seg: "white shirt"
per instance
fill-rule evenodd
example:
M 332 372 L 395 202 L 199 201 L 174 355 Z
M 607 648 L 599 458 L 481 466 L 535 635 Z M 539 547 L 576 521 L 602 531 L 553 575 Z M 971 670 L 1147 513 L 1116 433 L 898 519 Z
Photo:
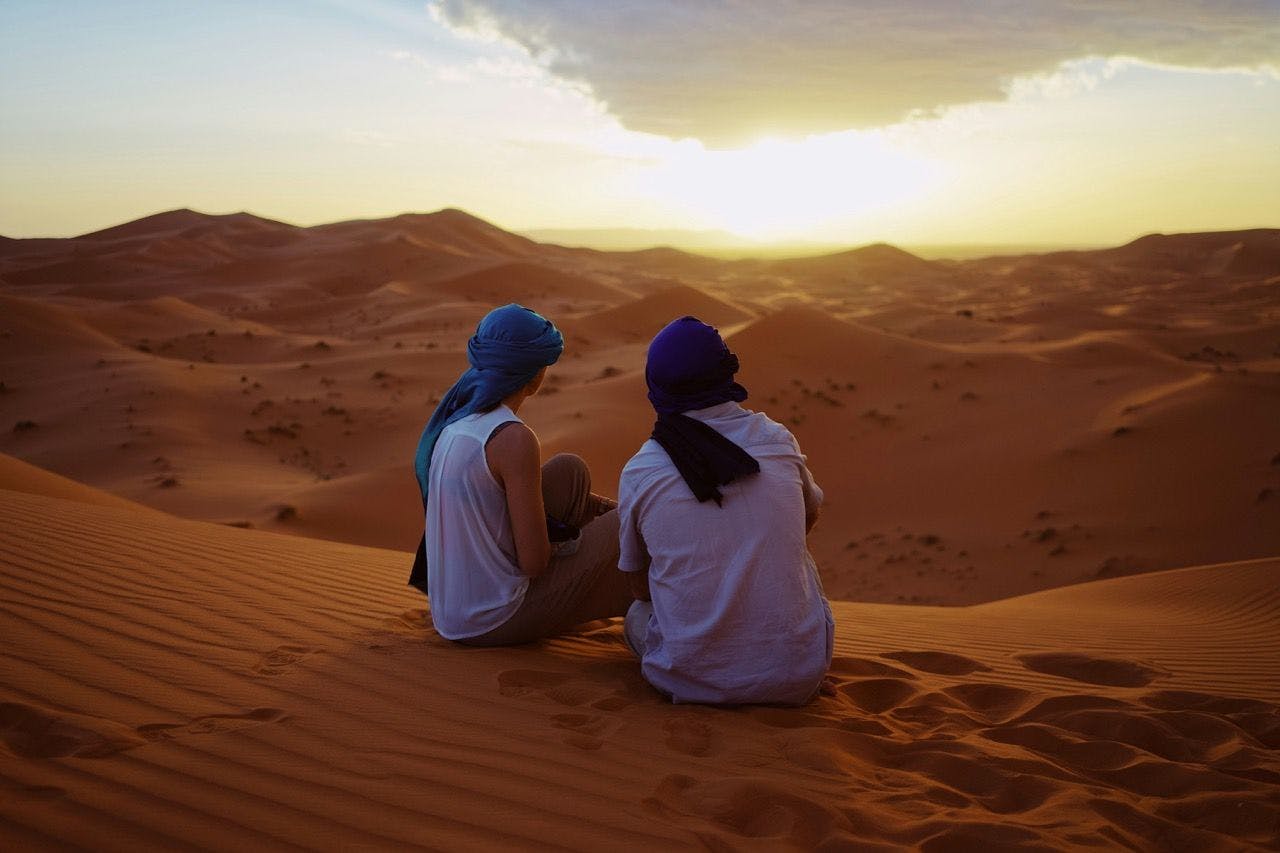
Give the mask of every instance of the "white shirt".
M 806 466 L 796 440 L 786 428 L 762 414 L 731 402 L 684 413 L 708 424 L 756 458 L 762 470 L 721 487 L 723 507 L 711 500 L 699 503 L 664 449 L 650 438 L 623 469 L 619 490 L 621 570 L 638 571 L 648 565 L 653 611 L 648 627 L 642 670 L 647 679 L 678 702 L 799 704 L 813 697 L 831 662 L 834 622 L 806 541 L 806 507 L 815 512 L 823 497 Z
M 433 451 L 429 473 L 429 492 L 425 518 L 431 617 L 438 633 L 449 640 L 479 636 L 505 623 L 522 604 L 530 579 L 519 570 L 505 491 L 492 476 L 484 449 L 494 430 L 503 423 L 520 420 L 507 406 L 501 405 L 487 413 L 468 415 L 444 428 Z

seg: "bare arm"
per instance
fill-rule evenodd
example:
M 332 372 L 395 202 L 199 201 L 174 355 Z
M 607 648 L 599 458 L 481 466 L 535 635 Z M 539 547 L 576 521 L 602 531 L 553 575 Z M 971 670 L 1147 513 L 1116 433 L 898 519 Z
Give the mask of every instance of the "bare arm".
M 792 435 L 792 443 L 799 458 L 798 469 L 805 512 L 805 523 L 806 535 L 811 532 L 819 517 L 824 497 L 823 491 L 818 486 L 807 466 L 807 457 L 802 454 L 798 443 Z
M 490 469 L 505 491 L 519 569 L 531 578 L 540 576 L 548 566 L 552 551 L 548 537 L 541 481 L 540 446 L 535 433 L 522 423 L 513 423 L 492 436 L 486 448 L 486 456 Z
M 593 492 L 590 496 L 591 506 L 592 506 L 591 513 L 592 517 L 597 517 L 606 513 L 618 507 L 618 502 L 608 497 L 597 494 Z
M 806 535 L 813 529 L 820 515 L 823 497 L 821 491 L 814 482 L 807 469 L 802 464 L 801 471 L 802 494 L 805 510 L 805 521 Z
M 815 506 L 812 510 L 806 508 L 805 522 L 806 528 L 806 534 L 812 531 L 821 513 L 820 508 Z

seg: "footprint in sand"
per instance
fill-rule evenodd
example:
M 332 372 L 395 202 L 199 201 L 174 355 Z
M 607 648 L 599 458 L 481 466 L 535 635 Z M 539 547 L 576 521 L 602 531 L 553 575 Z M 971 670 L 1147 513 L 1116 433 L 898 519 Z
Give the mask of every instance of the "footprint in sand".
M 137 734 L 148 741 L 155 741 L 181 738 L 187 735 L 198 735 L 228 732 L 268 723 L 278 722 L 288 717 L 283 710 L 271 708 L 257 708 L 246 712 L 235 714 L 217 714 L 198 717 L 185 723 L 173 724 L 147 724 L 137 728 Z
M 132 729 L 116 722 L 88 716 L 52 711 L 18 703 L 2 703 L 0 707 L 0 739 L 17 755 L 32 758 L 55 758 L 59 757 L 104 758 L 156 741 L 176 738 L 186 735 L 224 732 L 285 719 L 285 713 L 278 709 L 260 708 L 237 714 L 219 714 L 203 716 L 181 724 L 148 724 Z
M 894 666 L 872 659 L 848 656 L 836 656 L 832 661 L 830 672 L 835 678 L 850 677 L 887 677 L 909 679 L 917 679 L 915 674 Z
M 712 849 L 735 849 L 742 839 L 762 839 L 801 849 L 815 849 L 836 832 L 849 829 L 847 819 L 816 800 L 762 779 L 734 778 L 701 781 L 685 775 L 669 775 L 659 783 L 653 795 L 642 799 L 642 805 L 668 821 L 685 825 L 696 831 L 703 844 Z M 708 825 L 730 835 L 728 839 L 707 834 Z
M 587 705 L 599 711 L 617 712 L 645 698 L 652 698 L 652 690 L 645 685 L 633 663 L 618 665 L 610 661 L 585 667 L 579 672 L 528 670 L 507 670 L 498 674 L 499 692 L 505 697 L 518 697 L 537 694 L 558 704 L 573 707 Z
M 384 620 L 384 624 L 391 629 L 403 632 L 416 633 L 420 632 L 433 631 L 434 627 L 427 609 L 423 608 L 417 608 L 403 612 L 397 616 Z
M 783 729 L 811 728 L 836 729 L 862 734 L 887 735 L 891 730 L 866 714 L 877 715 L 897 707 L 918 693 L 916 674 L 876 660 L 848 656 L 834 658 L 830 669 L 837 703 L 821 700 L 801 708 L 756 707 L 748 710 L 752 717 L 767 726 Z
M 879 714 L 897 707 L 918 693 L 918 688 L 906 680 L 897 678 L 874 678 L 857 680 L 836 686 L 837 692 L 850 700 L 860 709 L 872 714 Z
M 966 683 L 945 688 L 941 692 L 958 702 L 985 722 L 991 724 L 1004 723 L 1026 710 L 1038 696 L 1033 691 L 1007 685 L 991 683 Z
M 580 749 L 598 750 L 622 723 L 612 716 L 644 698 L 646 687 L 633 663 L 602 662 L 585 666 L 576 672 L 516 669 L 498 673 L 498 687 L 501 695 L 509 698 L 530 697 L 544 699 L 561 706 L 583 710 L 552 714 L 549 719 L 553 726 L 567 732 L 563 742 Z
M 849 714 L 847 708 L 838 708 L 819 700 L 807 707 L 801 708 L 760 706 L 747 709 L 747 713 L 755 720 L 768 727 L 779 729 L 815 729 L 878 736 L 886 736 L 892 733 L 890 728 L 859 710 L 856 714 Z
M 1148 685 L 1157 678 L 1168 675 L 1168 671 L 1153 665 L 1127 660 L 1106 658 L 1083 653 L 1067 652 L 1029 653 L 1014 656 L 1026 667 L 1031 670 L 1084 683 L 1120 687 L 1139 687 Z
M 675 752 L 694 757 L 705 757 L 719 752 L 721 748 L 721 739 L 718 730 L 705 721 L 687 717 L 668 719 L 663 725 L 666 736 L 665 744 Z
M 1016 814 L 1036 809 L 1060 790 L 1059 779 L 1037 774 L 1037 770 L 1054 773 L 1052 767 L 1026 762 L 1021 766 L 1005 761 L 993 761 L 991 755 L 975 749 L 967 743 L 949 740 L 929 742 L 923 741 L 906 746 L 897 745 L 882 757 L 883 765 L 897 771 L 941 785 L 981 805 L 988 811 L 997 814 Z
M 913 669 L 934 674 L 949 675 L 965 675 L 973 673 L 991 671 L 991 667 L 980 662 L 963 656 L 941 651 L 897 651 L 883 653 L 881 657 L 892 659 L 904 664 Z
M 62 757 L 103 758 L 143 745 L 146 741 L 139 737 L 132 729 L 110 720 L 63 712 L 59 712 L 20 703 L 0 703 L 0 738 L 14 754 L 27 758 L 57 758 Z
M 322 650 L 303 646 L 289 645 L 282 645 L 264 654 L 252 669 L 260 675 L 269 676 L 277 676 L 284 673 L 300 662 Z
M 1234 728 L 1240 730 L 1269 750 L 1280 750 L 1280 705 L 1256 699 L 1208 694 L 1190 691 L 1158 690 L 1143 695 L 1140 700 L 1145 705 L 1171 715 L 1203 717 L 1209 716 L 1228 723 Z M 1275 781 L 1280 782 L 1280 771 L 1273 776 Z
M 508 670 L 498 673 L 499 691 L 502 696 L 510 698 L 526 696 L 532 694 L 541 694 L 560 704 L 571 706 L 581 705 L 589 698 L 573 688 L 571 682 L 574 677 L 572 673 L 532 670 Z
M 618 728 L 618 722 L 603 715 L 580 713 L 562 713 L 551 716 L 553 725 L 568 732 L 564 739 L 565 743 L 583 750 L 596 750 L 604 745 L 605 737 Z

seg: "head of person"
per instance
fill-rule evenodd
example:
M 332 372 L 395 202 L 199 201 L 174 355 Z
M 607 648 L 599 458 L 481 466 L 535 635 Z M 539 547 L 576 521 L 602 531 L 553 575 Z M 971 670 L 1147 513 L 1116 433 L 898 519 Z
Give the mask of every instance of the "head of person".
M 739 359 L 730 350 L 716 329 L 691 316 L 685 316 L 670 323 L 657 334 L 648 348 L 646 370 L 649 400 L 659 414 L 675 414 L 700 409 L 730 401 L 741 402 L 748 396 L 745 388 L 733 379 L 739 369 Z
M 480 322 L 468 343 L 467 354 L 471 368 L 485 380 L 484 384 L 502 391 L 502 399 L 518 393 L 528 397 L 540 387 L 549 366 L 558 360 L 564 349 L 563 336 L 553 323 L 541 315 L 520 305 L 512 303 L 490 311 Z

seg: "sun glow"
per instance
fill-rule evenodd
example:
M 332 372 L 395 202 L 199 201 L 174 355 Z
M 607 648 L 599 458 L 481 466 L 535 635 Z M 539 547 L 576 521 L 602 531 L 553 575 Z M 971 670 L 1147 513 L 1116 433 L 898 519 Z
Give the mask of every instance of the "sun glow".
M 855 131 L 806 137 L 799 140 L 766 139 L 741 150 L 710 150 L 690 140 L 677 145 L 646 173 L 647 190 L 680 204 L 686 213 L 712 227 L 723 228 L 748 237 L 770 239 L 801 237 L 813 227 L 839 222 L 854 222 L 917 197 L 937 186 L 944 176 L 940 163 L 896 149 L 881 133 Z

